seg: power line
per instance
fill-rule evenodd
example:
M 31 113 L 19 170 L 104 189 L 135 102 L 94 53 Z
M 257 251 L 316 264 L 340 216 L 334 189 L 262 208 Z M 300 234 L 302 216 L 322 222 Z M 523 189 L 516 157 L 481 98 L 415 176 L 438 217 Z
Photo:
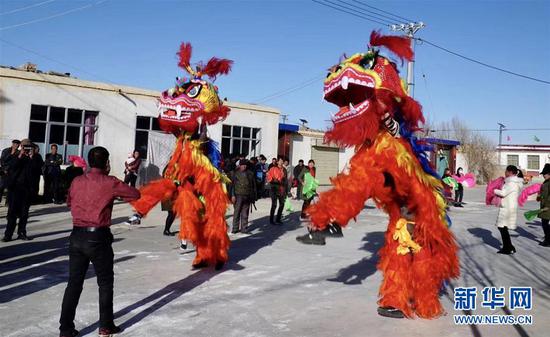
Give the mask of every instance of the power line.
M 59 17 L 78 11 L 84 10 L 108 1 L 109 0 L 102 0 L 95 3 L 80 7 L 76 8 L 49 16 L 29 21 L 9 26 L 0 27 L 0 31 L 19 27 L 35 23 L 44 21 L 49 20 L 53 18 Z
M 504 69 L 485 63 L 463 55 L 440 46 L 433 43 L 429 41 L 419 38 L 414 38 L 414 39 L 430 45 L 434 47 L 456 56 L 464 59 L 481 65 L 489 68 L 520 77 L 531 80 L 550 85 L 550 81 L 540 79 L 521 74 Z
M 56 1 L 57 0 L 48 0 L 42 2 L 22 7 L 12 10 L 6 12 L 0 13 L 0 16 L 10 14 L 16 13 L 24 10 L 36 7 L 49 3 Z
M 388 20 L 382 17 L 376 16 L 368 13 L 373 13 L 373 12 L 363 9 L 360 7 L 342 0 L 336 0 L 339 2 L 336 4 L 331 1 L 327 0 L 325 0 L 325 1 L 336 5 L 342 8 L 348 9 L 352 11 L 356 11 L 356 10 L 360 11 L 362 15 L 376 19 L 387 23 L 388 24 L 394 24 L 396 20 Z
M 294 92 L 316 83 L 325 77 L 324 75 L 320 76 L 317 76 L 308 80 L 283 90 L 274 93 L 270 95 L 264 97 L 255 101 L 257 103 L 264 103 L 266 102 L 274 99 Z
M 372 19 L 366 17 L 353 12 L 348 11 L 341 8 L 330 5 L 316 0 L 310 0 L 321 5 L 332 8 L 339 11 L 358 17 L 368 21 L 374 22 L 380 24 L 384 26 L 388 26 L 386 23 Z
M 366 7 L 368 7 L 374 9 L 383 13 L 385 13 L 405 21 L 410 22 L 417 21 L 415 20 L 409 19 L 402 16 L 397 15 L 392 13 L 367 4 L 361 1 L 353 0 L 351 0 L 357 3 L 361 4 Z
M 85 70 L 61 61 L 55 59 L 37 52 L 33 50 L 21 46 L 9 41 L 2 38 L 0 38 L 0 42 L 7 44 L 19 49 L 38 56 L 48 60 L 67 67 L 74 69 L 83 73 L 85 73 L 101 80 L 109 82 L 108 80 L 102 77 Z
M 369 6 L 359 1 L 353 0 L 351 1 L 353 1 L 363 6 L 364 7 L 354 5 L 348 3 L 349 5 L 359 9 L 362 11 L 365 11 L 373 14 L 377 16 L 378 17 L 388 19 L 391 23 L 395 23 L 397 21 L 401 22 L 404 21 L 396 17 L 396 15 L 393 15 L 393 17 L 378 13 L 374 11 L 363 8 L 366 7 L 368 8 Z M 346 1 L 341 1 L 344 2 Z

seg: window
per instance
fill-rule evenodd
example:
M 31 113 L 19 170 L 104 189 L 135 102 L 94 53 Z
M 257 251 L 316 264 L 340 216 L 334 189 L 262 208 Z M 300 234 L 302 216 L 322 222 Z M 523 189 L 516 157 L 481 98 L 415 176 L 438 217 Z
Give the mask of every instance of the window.
M 222 125 L 222 139 L 221 150 L 223 158 L 228 158 L 233 155 L 240 154 L 247 157 L 260 155 L 260 147 L 261 129 L 242 126 Z
M 540 168 L 540 159 L 539 155 L 528 155 L 527 158 L 527 169 L 530 170 L 539 170 Z
M 149 136 L 149 132 L 154 131 L 162 131 L 159 125 L 158 118 L 154 117 L 142 116 L 137 116 L 136 119 L 135 149 L 140 152 L 141 158 L 146 159 L 147 157 L 147 153 Z
M 507 155 L 507 165 L 513 165 L 517 167 L 519 167 L 519 155 Z
M 88 152 L 94 145 L 95 134 L 97 130 L 96 121 L 98 112 L 79 109 L 39 105 L 32 104 L 31 107 L 31 115 L 28 138 L 38 145 L 43 156 L 50 151 L 50 145 L 54 143 L 58 145 L 58 151 L 63 157 L 66 163 L 69 155 L 78 155 L 86 158 Z

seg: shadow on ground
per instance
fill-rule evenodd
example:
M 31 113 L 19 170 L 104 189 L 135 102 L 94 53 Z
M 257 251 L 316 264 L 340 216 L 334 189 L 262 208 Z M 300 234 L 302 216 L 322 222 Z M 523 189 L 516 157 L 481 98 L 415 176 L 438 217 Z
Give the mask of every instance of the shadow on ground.
M 339 282 L 349 285 L 355 285 L 360 284 L 367 278 L 376 272 L 376 267 L 379 257 L 377 253 L 384 243 L 384 232 L 379 231 L 367 233 L 363 239 L 364 245 L 360 249 L 364 250 L 371 253 L 369 257 L 365 257 L 356 263 L 344 268 L 340 269 L 335 277 L 327 279 L 328 281 Z
M 0 263 L 0 297 L 0 303 L 5 303 L 57 285 L 68 281 L 68 273 L 69 265 L 67 257 L 68 253 L 68 237 L 64 237 L 46 241 L 33 241 L 1 248 L 0 251 L 0 260 L 22 256 L 22 257 Z M 133 256 L 126 256 L 115 260 L 115 263 L 122 262 L 134 258 Z M 91 268 L 85 278 L 90 278 L 95 275 Z M 115 238 L 115 242 L 123 240 L 120 238 Z M 20 284 L 15 287 L 8 287 L 15 284 Z M 9 249 L 9 256 L 5 253 Z M 26 256 L 29 254 L 34 254 L 36 255 Z
M 282 226 L 269 225 L 269 217 L 264 217 L 253 220 L 249 228 L 253 231 L 252 235 L 236 239 L 232 241 L 229 253 L 229 260 L 225 267 L 220 271 L 215 271 L 210 268 L 200 270 L 180 280 L 167 285 L 161 289 L 142 299 L 115 312 L 115 319 L 126 315 L 141 308 L 141 310 L 119 325 L 124 329 L 127 329 L 145 318 L 183 295 L 227 270 L 241 270 L 245 268 L 238 263 L 245 260 L 256 253 L 261 249 L 271 245 L 281 237 L 286 232 L 295 230 L 301 227 L 301 223 L 299 220 L 299 212 L 295 212 L 286 217 L 286 220 Z M 81 330 L 81 335 L 83 336 L 90 333 L 98 328 L 98 322 Z

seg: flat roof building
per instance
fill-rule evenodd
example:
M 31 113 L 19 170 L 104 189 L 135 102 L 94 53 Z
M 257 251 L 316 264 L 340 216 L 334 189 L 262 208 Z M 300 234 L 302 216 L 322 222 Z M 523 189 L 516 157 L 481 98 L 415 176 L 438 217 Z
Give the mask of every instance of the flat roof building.
M 119 177 L 123 176 L 124 162 L 134 149 L 138 149 L 146 158 L 153 141 L 173 136 L 162 133 L 156 120 L 158 115 L 156 101 L 161 92 L 146 89 L 77 79 L 67 74 L 52 72 L 46 73 L 36 70 L 36 66 L 27 63 L 23 68 L 0 67 L 0 146 L 5 147 L 14 139 L 29 138 L 40 147 L 40 151 L 43 155 L 49 151 L 50 144 L 59 144 L 59 151 L 67 161 L 68 155 L 78 155 L 86 157 L 88 150 L 94 146 L 104 146 L 110 151 L 112 172 Z M 223 156 L 227 157 L 231 154 L 243 154 L 248 157 L 263 154 L 268 157 L 277 155 L 278 124 L 280 112 L 271 107 L 233 102 L 225 102 L 232 110 L 226 121 L 208 127 L 210 137 L 219 143 Z

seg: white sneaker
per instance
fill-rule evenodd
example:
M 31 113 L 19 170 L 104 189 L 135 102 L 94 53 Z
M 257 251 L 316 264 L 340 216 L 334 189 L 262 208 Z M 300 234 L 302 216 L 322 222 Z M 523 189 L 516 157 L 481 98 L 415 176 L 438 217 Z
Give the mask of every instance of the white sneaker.
M 128 218 L 128 219 L 125 223 L 125 224 L 130 226 L 133 225 L 137 225 L 141 224 L 141 217 L 137 214 L 135 214 Z

